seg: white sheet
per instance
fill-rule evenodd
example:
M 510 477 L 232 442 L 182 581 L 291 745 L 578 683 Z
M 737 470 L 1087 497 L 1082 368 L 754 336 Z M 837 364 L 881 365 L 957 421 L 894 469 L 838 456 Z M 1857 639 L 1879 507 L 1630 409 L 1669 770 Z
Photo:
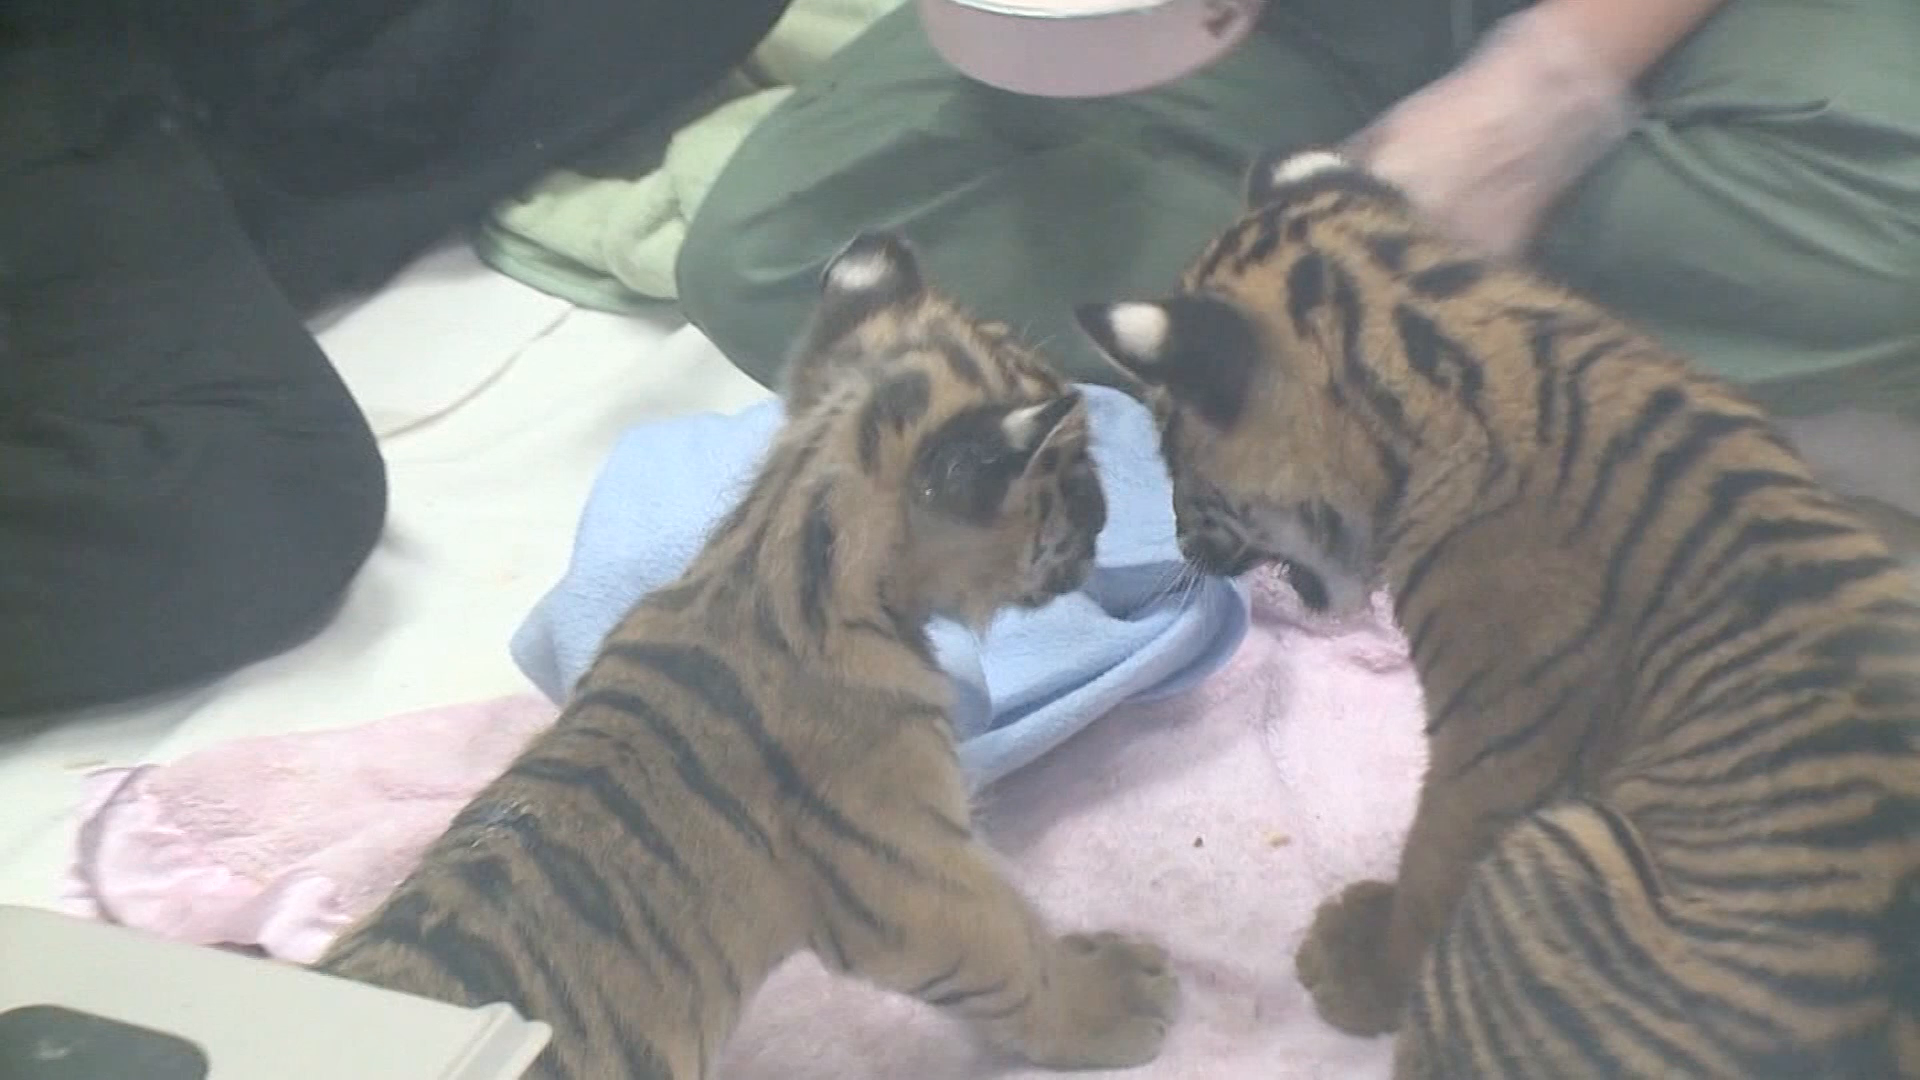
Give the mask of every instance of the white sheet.
M 319 337 L 378 432 L 389 469 L 391 511 L 382 541 L 330 626 L 301 647 L 199 688 L 58 721 L 0 742 L 0 902 L 53 907 L 66 868 L 79 776 L 97 765 L 164 761 L 239 736 L 348 726 L 400 711 L 528 690 L 507 651 L 508 638 L 532 604 L 561 575 L 591 479 L 619 433 L 636 422 L 682 412 L 739 409 L 765 394 L 669 309 L 638 319 L 582 311 L 488 270 L 460 245 L 425 256 L 379 295 L 327 317 Z

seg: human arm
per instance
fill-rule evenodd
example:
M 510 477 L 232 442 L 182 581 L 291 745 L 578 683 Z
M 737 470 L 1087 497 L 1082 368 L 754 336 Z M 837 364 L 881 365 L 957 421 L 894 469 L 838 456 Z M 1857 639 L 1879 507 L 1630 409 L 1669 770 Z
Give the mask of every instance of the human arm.
M 1727 0 L 1544 0 L 1536 7 L 1553 10 L 1571 36 L 1584 39 L 1594 60 L 1627 84 L 1637 80 Z
M 1377 173 L 1402 185 L 1424 212 L 1463 241 L 1495 257 L 1522 255 L 1542 218 L 1563 193 L 1629 133 L 1635 114 L 1634 83 L 1726 0 L 1543 0 L 1495 25 L 1477 50 L 1452 72 L 1395 105 L 1352 140 L 1351 149 Z

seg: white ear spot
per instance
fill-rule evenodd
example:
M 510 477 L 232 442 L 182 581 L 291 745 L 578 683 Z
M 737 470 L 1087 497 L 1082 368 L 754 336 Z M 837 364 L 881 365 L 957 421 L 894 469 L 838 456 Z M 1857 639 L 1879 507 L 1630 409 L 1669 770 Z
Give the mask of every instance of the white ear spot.
M 861 252 L 846 255 L 833 264 L 827 275 L 829 284 L 836 289 L 856 292 L 874 289 L 889 280 L 893 273 L 893 267 L 883 255 L 877 252 Z
M 1167 312 L 1156 304 L 1141 302 L 1124 302 L 1111 307 L 1108 315 L 1109 323 L 1115 343 L 1119 350 L 1129 358 L 1142 361 L 1152 361 L 1158 359 L 1167 342 L 1170 326 Z
M 1008 445 L 1016 451 L 1024 451 L 1032 448 L 1039 436 L 1042 414 L 1050 408 L 1051 403 L 1042 403 L 1011 411 L 1002 419 L 1002 431 Z
M 1336 153 L 1324 150 L 1312 150 L 1293 155 L 1275 164 L 1271 176 L 1271 184 L 1276 187 L 1298 183 L 1326 173 L 1350 170 L 1354 167 L 1348 160 Z

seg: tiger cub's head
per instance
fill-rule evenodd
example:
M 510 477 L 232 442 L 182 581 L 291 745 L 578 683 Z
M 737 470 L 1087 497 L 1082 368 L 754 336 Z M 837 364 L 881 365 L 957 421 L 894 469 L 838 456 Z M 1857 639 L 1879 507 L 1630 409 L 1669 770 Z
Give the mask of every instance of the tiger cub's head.
M 1366 605 L 1377 573 L 1374 539 L 1408 481 L 1400 452 L 1348 406 L 1394 411 L 1394 388 L 1372 368 L 1381 349 L 1368 315 L 1369 291 L 1384 282 L 1370 256 L 1349 250 L 1364 235 L 1411 238 L 1417 231 L 1403 195 L 1328 150 L 1269 157 L 1254 167 L 1247 188 L 1248 211 L 1209 245 L 1187 271 L 1177 294 L 1168 298 L 1081 305 L 1077 320 L 1104 354 L 1142 387 L 1160 425 L 1163 454 L 1170 470 L 1180 546 L 1188 561 L 1211 574 L 1238 575 L 1258 565 L 1282 563 L 1308 607 L 1351 612 Z
M 784 397 L 790 423 L 821 448 L 824 467 L 836 473 L 844 534 L 857 514 L 886 534 L 887 555 L 871 562 L 891 566 L 893 601 L 919 615 L 942 615 L 978 625 L 1002 607 L 1037 607 L 1082 585 L 1090 571 L 1108 508 L 1090 455 L 1088 419 L 1081 394 L 998 323 L 977 318 L 928 283 L 911 248 L 896 234 L 869 231 L 854 238 L 823 269 L 814 317 L 788 364 Z M 855 537 L 846 534 L 842 547 L 858 548 Z

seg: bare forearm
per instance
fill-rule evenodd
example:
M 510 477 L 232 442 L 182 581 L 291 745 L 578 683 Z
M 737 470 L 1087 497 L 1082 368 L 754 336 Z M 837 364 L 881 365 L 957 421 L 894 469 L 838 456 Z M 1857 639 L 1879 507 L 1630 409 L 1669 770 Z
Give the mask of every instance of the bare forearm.
M 1594 57 L 1624 82 L 1633 83 L 1718 8 L 1730 0 L 1541 0 L 1537 8 L 1552 9 L 1554 17 L 1574 35 L 1584 41 Z

